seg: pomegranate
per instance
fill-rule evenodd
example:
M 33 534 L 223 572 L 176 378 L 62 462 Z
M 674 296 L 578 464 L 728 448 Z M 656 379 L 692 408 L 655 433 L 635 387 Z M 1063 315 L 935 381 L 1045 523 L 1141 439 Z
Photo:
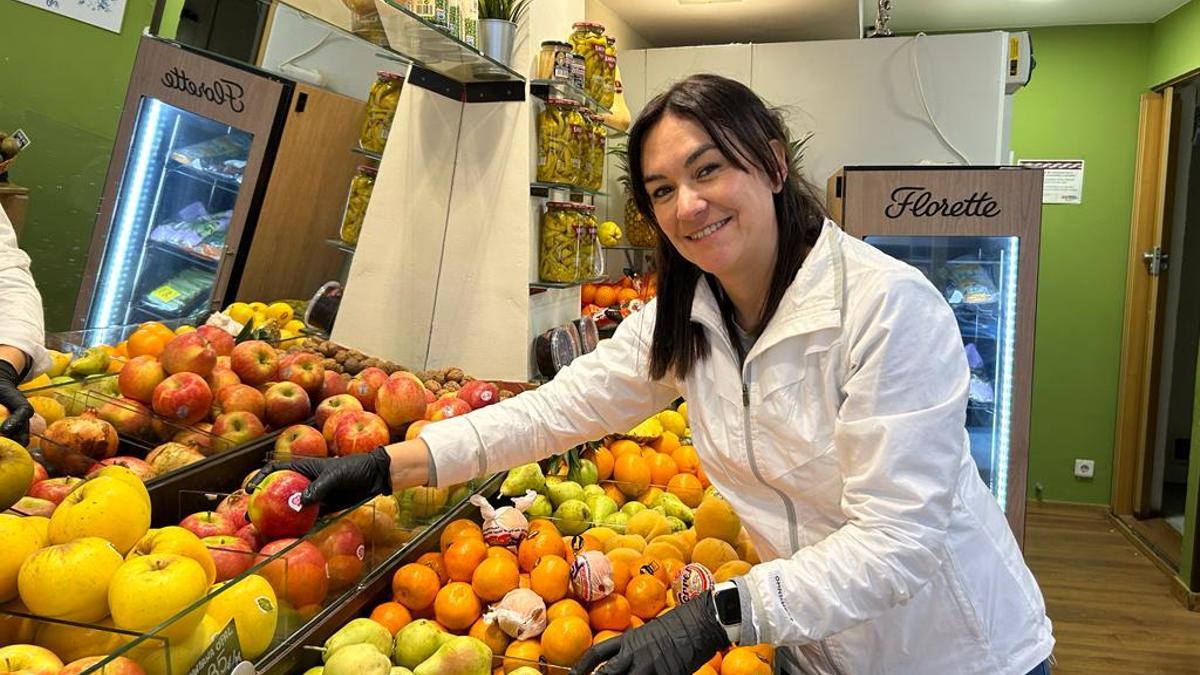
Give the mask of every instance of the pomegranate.
M 102 460 L 116 455 L 118 447 L 118 435 L 116 429 L 108 422 L 99 418 L 94 410 L 88 410 L 78 416 L 63 418 L 49 425 L 44 432 L 45 438 L 58 446 L 95 460 Z M 51 448 L 43 448 L 47 455 L 52 454 Z
M 204 455 L 197 451 L 194 446 L 176 442 L 168 442 L 160 445 L 148 454 L 145 461 L 155 470 L 158 475 L 162 475 L 204 459 Z

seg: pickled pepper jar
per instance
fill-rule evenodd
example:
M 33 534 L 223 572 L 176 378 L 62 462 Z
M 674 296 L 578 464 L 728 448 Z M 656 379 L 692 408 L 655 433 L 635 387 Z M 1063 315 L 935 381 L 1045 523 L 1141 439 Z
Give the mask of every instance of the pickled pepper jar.
M 573 185 L 582 187 L 585 179 L 583 168 L 584 157 L 590 150 L 591 135 L 590 129 L 584 116 L 586 109 L 574 104 L 567 112 L 567 120 L 570 136 L 569 147 L 571 151 L 569 166 L 569 173 L 566 180 L 560 181 Z
M 578 280 L 579 250 L 581 235 L 580 228 L 582 224 L 577 204 L 569 202 L 547 202 L 545 211 L 541 219 L 539 257 L 539 279 L 549 282 L 568 283 Z
M 602 115 L 596 114 L 594 118 L 594 124 L 592 128 L 593 138 L 592 149 L 592 171 L 587 188 L 599 191 L 603 188 L 603 180 L 606 156 L 607 129 Z
M 582 56 L 585 62 L 584 89 L 588 96 L 594 99 L 599 100 L 603 91 L 603 76 L 607 43 L 604 37 L 604 25 L 593 22 L 578 22 L 573 25 L 573 32 L 570 37 L 569 41 L 575 53 Z
M 352 178 L 340 230 L 340 239 L 348 245 L 356 245 L 360 235 L 366 209 L 372 193 L 377 172 L 375 168 L 361 164 Z
M 403 81 L 403 75 L 378 70 L 376 82 L 371 87 L 366 106 L 366 115 L 360 137 L 359 145 L 364 150 L 376 153 L 382 153 L 386 143 L 395 114 Z
M 577 208 L 579 213 L 578 280 L 596 279 L 604 274 L 604 257 L 598 234 L 598 222 L 595 216 L 595 205 L 579 204 Z
M 615 37 L 606 36 L 605 66 L 603 76 L 603 87 L 599 101 L 602 107 L 611 109 L 615 100 L 615 86 L 616 78 L 615 74 L 617 58 L 616 58 Z
M 563 99 L 549 98 L 537 119 L 537 182 L 569 183 L 573 180 L 574 171 L 571 164 L 579 159 L 575 153 L 575 140 L 572 134 L 572 115 L 578 116 L 575 102 Z

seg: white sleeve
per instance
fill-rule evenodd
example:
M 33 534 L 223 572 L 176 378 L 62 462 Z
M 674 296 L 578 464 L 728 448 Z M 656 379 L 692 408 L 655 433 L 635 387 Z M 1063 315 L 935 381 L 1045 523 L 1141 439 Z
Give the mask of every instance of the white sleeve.
M 615 431 L 629 429 L 667 405 L 680 395 L 674 382 L 652 380 L 648 373 L 649 346 L 657 303 L 652 302 L 622 322 L 612 339 L 601 340 L 596 350 L 578 358 L 551 381 L 538 388 L 468 414 L 425 426 L 419 436 L 429 445 L 439 486 L 452 485 L 544 458 Z
M 844 483 L 840 506 L 847 521 L 837 532 L 789 557 L 756 565 L 738 584 L 749 593 L 753 612 L 749 626 L 743 621 L 742 641 L 794 644 L 816 641 L 872 619 L 913 597 L 932 577 L 944 559 L 944 543 L 963 462 L 965 414 L 969 374 L 957 322 L 945 301 L 918 272 L 888 278 L 885 288 L 854 311 L 859 325 L 846 325 L 848 372 L 842 377 L 842 401 L 834 428 L 834 442 Z
M 49 368 L 49 358 L 44 347 L 44 331 L 42 301 L 31 274 L 29 256 L 18 247 L 14 229 L 4 210 L 0 206 L 0 343 L 20 349 L 29 359 L 25 377 L 31 377 Z

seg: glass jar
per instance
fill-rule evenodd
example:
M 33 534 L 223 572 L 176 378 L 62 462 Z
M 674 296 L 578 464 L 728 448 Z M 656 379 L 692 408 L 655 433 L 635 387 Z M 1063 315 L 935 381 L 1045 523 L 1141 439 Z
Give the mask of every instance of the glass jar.
M 594 138 L 593 128 L 595 123 L 594 114 L 589 110 L 581 108 L 580 112 L 583 119 L 582 131 L 577 143 L 580 160 L 580 167 L 575 184 L 579 187 L 589 189 L 593 168 L 594 154 L 593 150 Z
M 588 96 L 598 101 L 603 91 L 603 73 L 605 66 L 605 56 L 607 44 L 604 35 L 604 25 L 593 22 L 578 22 L 573 25 L 573 32 L 569 40 L 572 46 L 574 53 L 583 56 L 585 68 L 583 89 Z
M 348 245 L 356 245 L 360 235 L 366 209 L 370 199 L 378 170 L 370 166 L 360 165 L 352 178 L 340 230 L 340 239 Z
M 611 109 L 615 98 L 615 83 L 616 57 L 615 38 L 610 36 L 606 37 L 605 64 L 603 75 L 603 85 L 599 101 L 602 107 Z
M 360 136 L 359 144 L 362 149 L 376 153 L 383 153 L 396 110 L 403 81 L 402 75 L 385 71 L 378 71 L 376 81 L 371 87 L 366 106 L 366 114 Z
M 537 182 L 562 183 L 570 183 L 573 178 L 572 162 L 577 160 L 571 126 L 572 122 L 572 115 L 578 116 L 577 105 L 572 101 L 563 99 L 549 98 L 538 116 L 537 123 L 538 142 L 537 147 Z
M 536 78 L 546 80 L 571 81 L 571 67 L 573 52 L 570 44 L 559 41 L 546 41 L 541 43 L 541 48 L 538 59 Z
M 569 147 L 571 151 L 569 166 L 569 174 L 563 182 L 576 186 L 582 187 L 584 183 L 584 158 L 590 155 L 591 132 L 584 115 L 587 110 L 579 105 L 574 105 L 567 113 L 567 120 L 570 132 L 570 140 Z
M 569 83 L 581 91 L 584 90 L 586 74 L 586 64 L 583 55 L 572 52 L 571 57 L 570 72 Z
M 602 115 L 596 114 L 594 118 L 594 123 L 592 127 L 593 141 L 591 148 L 592 152 L 591 172 L 588 188 L 599 192 L 603 187 L 606 152 L 607 130 Z
M 571 202 L 553 202 L 547 202 L 541 221 L 539 256 L 539 278 L 543 281 L 565 283 L 575 282 L 578 278 L 580 231 L 579 205 Z
M 599 242 L 597 220 L 595 216 L 595 206 L 591 205 L 577 204 L 579 239 L 577 276 L 578 280 L 585 280 L 596 279 L 604 274 L 604 265 L 603 250 Z

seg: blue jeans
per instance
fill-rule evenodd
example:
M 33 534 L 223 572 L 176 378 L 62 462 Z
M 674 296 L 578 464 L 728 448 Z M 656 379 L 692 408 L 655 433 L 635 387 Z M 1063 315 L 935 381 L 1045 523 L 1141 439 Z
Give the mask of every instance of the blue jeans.
M 1037 666 L 1027 674 L 1030 675 L 1050 675 L 1050 671 L 1049 660 L 1047 660 Z

